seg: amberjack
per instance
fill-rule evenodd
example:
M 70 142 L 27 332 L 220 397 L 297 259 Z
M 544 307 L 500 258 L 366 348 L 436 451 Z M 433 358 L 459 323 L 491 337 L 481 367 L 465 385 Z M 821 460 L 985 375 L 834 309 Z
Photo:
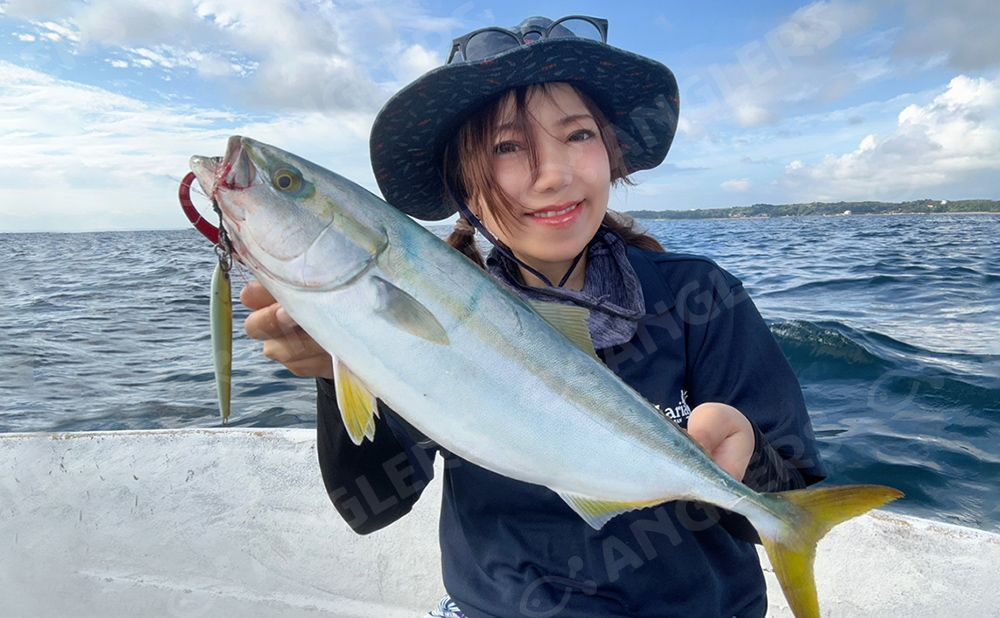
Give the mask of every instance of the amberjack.
M 486 273 L 425 228 L 362 187 L 300 157 L 242 136 L 230 137 L 224 158 L 192 157 L 191 166 L 206 194 L 215 199 L 236 254 L 295 321 L 333 356 L 337 399 L 346 426 L 355 444 L 374 437 L 377 396 L 430 439 L 465 460 L 511 478 L 550 488 L 595 529 L 622 512 L 676 500 L 702 501 L 744 515 L 758 531 L 793 613 L 800 618 L 820 616 L 812 569 L 816 543 L 832 526 L 903 495 L 896 489 L 875 485 L 825 487 L 770 494 L 755 492 L 722 470 L 693 439 L 599 361 L 588 335 L 585 310 L 551 303 L 529 304 L 497 285 Z

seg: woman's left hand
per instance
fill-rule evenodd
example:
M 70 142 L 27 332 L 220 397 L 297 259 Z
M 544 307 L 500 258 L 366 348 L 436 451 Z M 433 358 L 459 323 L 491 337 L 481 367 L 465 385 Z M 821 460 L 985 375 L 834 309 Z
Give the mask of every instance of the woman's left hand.
M 737 480 L 742 480 L 755 447 L 754 431 L 750 422 L 737 408 L 721 403 L 708 402 L 694 407 L 688 419 L 687 430 L 690 436 L 703 446 L 715 462 Z

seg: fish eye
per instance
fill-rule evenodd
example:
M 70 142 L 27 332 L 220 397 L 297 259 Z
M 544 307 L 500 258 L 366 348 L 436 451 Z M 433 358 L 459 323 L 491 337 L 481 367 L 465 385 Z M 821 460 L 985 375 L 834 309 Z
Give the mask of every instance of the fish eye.
M 298 191 L 302 185 L 302 181 L 301 177 L 296 171 L 289 169 L 279 169 L 272 175 L 272 184 L 280 191 L 293 193 Z

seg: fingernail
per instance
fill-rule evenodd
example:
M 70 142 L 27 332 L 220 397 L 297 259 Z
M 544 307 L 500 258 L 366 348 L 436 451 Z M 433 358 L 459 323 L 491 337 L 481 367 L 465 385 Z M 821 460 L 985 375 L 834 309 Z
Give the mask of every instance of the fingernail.
M 294 322 L 287 313 L 284 308 L 279 306 L 275 313 L 275 319 L 281 326 L 286 327 L 290 327 L 294 326 Z

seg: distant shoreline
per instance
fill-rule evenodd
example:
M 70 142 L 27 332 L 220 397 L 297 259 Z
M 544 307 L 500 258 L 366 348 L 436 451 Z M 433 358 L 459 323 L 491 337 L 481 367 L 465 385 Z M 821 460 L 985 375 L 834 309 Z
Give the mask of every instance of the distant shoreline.
M 981 199 L 948 200 L 944 199 L 922 199 L 900 202 L 862 201 L 815 202 L 782 204 L 755 203 L 751 205 L 714 208 L 695 208 L 684 210 L 631 210 L 623 213 L 635 219 L 671 220 L 682 219 L 738 219 L 819 216 L 827 217 L 873 215 L 976 214 L 1000 214 L 1000 200 Z
M 863 217 L 896 216 L 950 216 L 983 215 L 1000 216 L 1000 212 L 980 211 L 959 212 L 895 213 L 858 213 L 849 215 L 837 214 L 832 215 L 821 214 L 786 215 L 770 216 L 766 215 L 740 216 L 735 217 L 731 216 L 667 217 L 651 217 L 647 216 L 637 217 L 630 215 L 628 211 L 621 213 L 630 216 L 637 221 L 644 221 L 648 220 L 657 221 L 722 220 L 755 220 L 809 218 L 840 218 Z M 673 211 L 677 213 L 686 211 Z

